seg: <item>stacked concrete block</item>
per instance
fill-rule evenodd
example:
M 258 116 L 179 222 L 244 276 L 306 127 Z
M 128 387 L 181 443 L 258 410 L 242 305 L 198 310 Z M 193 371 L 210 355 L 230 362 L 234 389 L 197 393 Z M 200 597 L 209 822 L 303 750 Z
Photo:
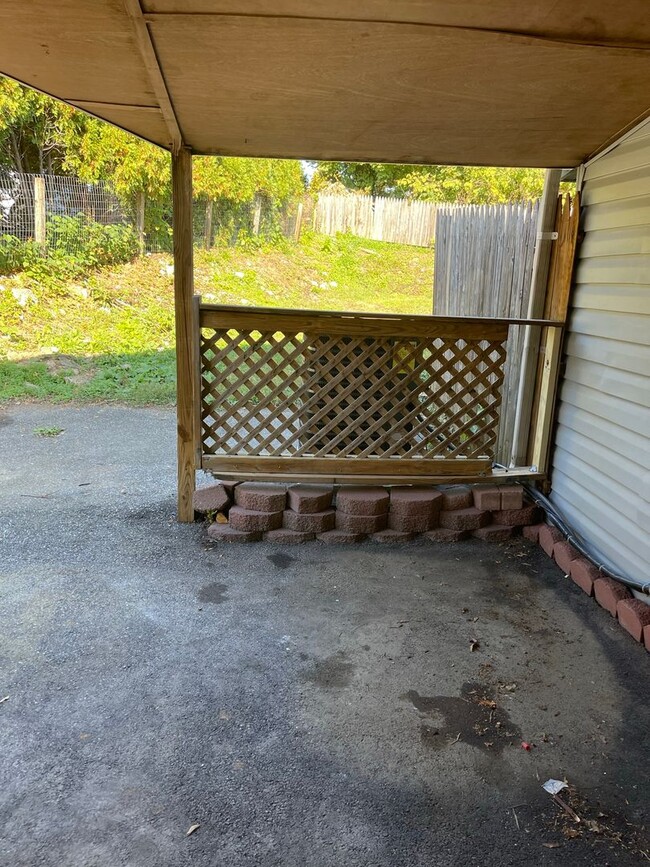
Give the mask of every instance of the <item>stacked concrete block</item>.
M 456 485 L 454 486 L 446 486 L 440 489 L 443 497 L 441 507 L 443 511 L 450 511 L 469 508 L 473 505 L 473 495 L 472 490 L 469 486 L 463 485 Z
M 289 488 L 287 492 L 287 508 L 300 514 L 312 514 L 322 512 L 331 508 L 333 496 L 333 488 L 329 486 L 298 484 Z
M 209 486 L 197 489 L 193 495 L 193 506 L 195 513 L 203 514 L 212 513 L 227 513 L 231 503 L 231 497 L 225 484 L 220 482 Z
M 336 512 L 332 507 L 323 511 L 305 514 L 290 510 L 285 510 L 283 515 L 282 527 L 299 532 L 316 534 L 325 532 L 335 528 Z
M 254 532 L 263 533 L 278 529 L 283 525 L 283 513 L 286 503 L 286 491 L 284 487 L 276 485 L 260 483 L 242 483 L 235 488 L 235 505 L 231 507 L 229 514 L 230 527 L 241 532 Z
M 443 500 L 443 495 L 433 488 L 405 487 L 393 487 L 390 493 L 390 499 L 388 525 L 390 530 L 411 535 L 424 533 L 437 527 L 439 523 L 439 516 Z
M 570 575 L 572 561 L 579 557 L 579 553 L 568 541 L 562 540 L 554 543 L 552 554 L 554 560 L 566 575 Z
M 258 541 L 262 539 L 262 532 L 257 532 L 236 530 L 229 524 L 221 524 L 214 522 L 208 529 L 208 537 L 214 541 L 221 542 L 235 543 L 239 542 L 241 543 Z
M 315 539 L 315 533 L 302 532 L 296 531 L 285 527 L 269 531 L 264 534 L 264 541 L 275 544 L 289 545 L 296 544 L 301 544 Z
M 347 487 L 339 490 L 336 500 L 336 515 L 335 522 L 336 530 L 356 536 L 363 536 L 376 533 L 386 528 L 388 519 L 388 512 L 390 500 L 389 494 L 384 488 L 376 487 Z
M 230 526 L 234 529 L 246 532 L 265 532 L 277 529 L 281 527 L 283 522 L 283 511 L 270 512 L 248 509 L 237 506 L 233 506 L 230 510 L 229 516 Z
M 466 508 L 460 508 L 450 511 L 446 510 L 440 511 L 440 527 L 451 530 L 470 531 L 477 530 L 488 525 L 491 520 L 490 512 L 471 506 Z

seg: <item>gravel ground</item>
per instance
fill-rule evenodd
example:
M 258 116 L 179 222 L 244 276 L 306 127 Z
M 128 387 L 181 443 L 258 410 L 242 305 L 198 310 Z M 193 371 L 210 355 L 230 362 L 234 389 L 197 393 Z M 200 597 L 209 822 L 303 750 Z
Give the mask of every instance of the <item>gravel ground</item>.
M 474 541 L 445 547 L 417 542 L 405 546 L 333 548 L 316 543 L 286 549 L 262 544 L 219 547 L 207 539 L 204 526 L 174 523 L 174 416 L 170 410 L 54 406 L 8 405 L 0 415 L 0 700 L 0 857 L 1 864 L 62 867 L 257 865 L 291 867 L 425 867 L 480 865 L 628 865 L 644 863 L 642 826 L 650 792 L 647 755 L 650 685 L 648 655 L 534 547 L 521 540 L 500 547 Z M 573 823 L 540 787 L 548 777 L 565 778 L 573 787 L 564 797 L 596 825 Z M 59 436 L 39 437 L 38 428 L 63 428 Z

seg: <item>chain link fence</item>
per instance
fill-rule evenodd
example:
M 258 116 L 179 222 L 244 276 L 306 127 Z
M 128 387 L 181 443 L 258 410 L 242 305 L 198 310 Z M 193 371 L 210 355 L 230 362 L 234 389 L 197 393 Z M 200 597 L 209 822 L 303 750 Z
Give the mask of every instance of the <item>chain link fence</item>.
M 120 200 L 107 182 L 85 183 L 74 177 L 20 173 L 0 169 L 0 234 L 22 242 L 34 241 L 49 250 L 64 248 L 68 252 L 82 254 L 96 224 L 107 226 L 121 225 L 131 227 L 143 252 L 172 252 L 172 205 L 170 197 L 142 202 L 125 202 Z M 211 202 L 204 199 L 195 199 L 193 220 L 195 244 L 209 249 L 213 246 L 233 246 L 253 238 L 268 242 L 281 238 L 298 238 L 302 228 L 311 224 L 313 204 L 309 197 L 280 203 L 265 196 L 258 196 L 251 202 L 237 203 L 224 199 Z
M 83 218 L 83 222 L 110 225 L 124 224 L 127 220 L 118 198 L 105 183 L 85 183 L 74 177 L 20 173 L 12 171 L 0 172 L 0 235 L 8 235 L 23 241 L 33 240 L 56 250 L 61 243 L 66 230 L 65 222 L 61 218 Z M 82 230 L 77 233 L 76 243 L 80 253 L 84 244 L 84 234 Z M 71 240 L 66 236 L 66 247 Z

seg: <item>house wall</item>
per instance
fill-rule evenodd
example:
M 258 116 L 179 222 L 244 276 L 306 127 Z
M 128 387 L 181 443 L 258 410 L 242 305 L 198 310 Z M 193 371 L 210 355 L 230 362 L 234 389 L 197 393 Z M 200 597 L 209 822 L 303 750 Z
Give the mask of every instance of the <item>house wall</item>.
M 606 154 L 586 166 L 582 191 L 585 236 L 579 251 L 565 351 L 566 370 L 561 385 L 552 474 L 552 499 L 572 525 L 620 569 L 636 579 L 650 580 L 650 124 L 645 125 Z

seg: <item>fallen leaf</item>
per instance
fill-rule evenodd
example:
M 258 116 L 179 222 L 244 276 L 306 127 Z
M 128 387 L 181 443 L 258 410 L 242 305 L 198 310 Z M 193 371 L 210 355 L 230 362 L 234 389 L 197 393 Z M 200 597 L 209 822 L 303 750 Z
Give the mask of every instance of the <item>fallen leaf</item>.
M 191 835 L 200 828 L 200 824 L 196 823 L 196 824 L 191 825 L 186 833 L 186 837 Z
M 496 701 L 484 698 L 479 700 L 478 704 L 482 706 L 487 707 L 494 709 L 496 709 L 497 705 Z
M 229 522 L 227 516 L 220 512 L 218 512 L 216 516 L 216 522 L 220 524 L 228 524 Z
M 561 848 L 561 844 L 556 842 L 546 842 L 542 844 L 545 848 L 553 849 L 557 848 Z

